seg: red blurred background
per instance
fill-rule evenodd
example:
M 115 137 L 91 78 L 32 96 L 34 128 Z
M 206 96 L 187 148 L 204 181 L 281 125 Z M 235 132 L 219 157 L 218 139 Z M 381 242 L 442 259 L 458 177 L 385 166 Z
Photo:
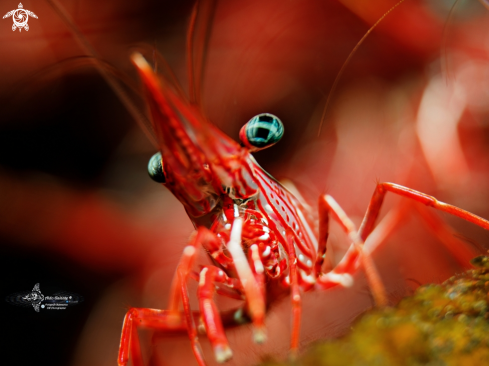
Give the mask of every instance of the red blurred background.
M 203 107 L 213 122 L 235 139 L 241 126 L 253 115 L 264 112 L 274 113 L 283 120 L 286 132 L 282 141 L 271 149 L 255 154 L 260 164 L 275 177 L 292 179 L 314 206 L 319 193 L 331 193 L 358 224 L 361 219 L 377 181 L 391 181 L 415 188 L 488 218 L 488 76 L 487 68 L 489 33 L 486 8 L 474 0 L 459 3 L 447 24 L 449 7 L 439 1 L 406 0 L 366 39 L 347 67 L 332 97 L 320 137 L 316 137 L 325 100 L 344 60 L 363 35 L 395 2 L 391 1 L 252 0 L 245 3 L 219 2 L 213 21 L 203 91 Z M 166 190 L 147 179 L 146 164 L 154 149 L 106 84 L 83 55 L 65 24 L 45 1 L 27 1 L 22 4 L 39 17 L 29 19 L 29 32 L 12 31 L 10 17 L 0 22 L 0 104 L 0 246 L 3 272 L 2 295 L 29 290 L 39 281 L 43 294 L 63 289 L 86 297 L 82 305 L 54 314 L 2 304 L 5 357 L 19 365 L 36 363 L 56 365 L 115 364 L 122 317 L 129 306 L 165 307 L 170 280 L 184 244 L 193 229 L 181 206 Z M 61 2 L 104 60 L 136 80 L 128 56 L 135 45 L 145 44 L 158 48 L 185 86 L 185 32 L 193 1 L 109 1 L 101 2 L 72 0 Z M 461 269 L 469 256 L 488 247 L 489 237 L 484 231 L 444 215 L 440 217 L 451 227 L 444 240 L 435 237 L 414 208 L 390 196 L 382 213 L 400 212 L 405 225 L 394 231 L 374 254 L 393 301 L 410 292 L 417 284 L 443 280 Z M 343 333 L 357 314 L 373 304 L 360 273 L 355 289 L 305 295 L 302 343 Z M 265 354 L 283 356 L 287 350 L 289 304 L 285 301 L 273 307 L 269 319 L 270 341 L 263 347 L 252 346 L 248 327 L 230 331 L 230 340 L 235 353 L 234 364 L 252 364 Z M 192 358 L 186 338 L 155 340 L 154 364 L 182 364 Z M 339 259 L 348 242 L 335 224 L 329 251 L 331 264 Z M 2 1 L 3 13 L 16 9 L 18 4 Z M 441 243 L 453 243 L 457 257 Z M 208 345 L 203 341 L 206 354 L 211 359 Z

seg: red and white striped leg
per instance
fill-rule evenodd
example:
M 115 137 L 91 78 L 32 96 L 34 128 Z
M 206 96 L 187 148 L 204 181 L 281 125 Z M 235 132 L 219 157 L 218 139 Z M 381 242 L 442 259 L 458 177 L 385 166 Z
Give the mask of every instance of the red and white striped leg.
M 257 287 L 260 291 L 260 295 L 263 302 L 263 306 L 265 306 L 266 291 L 265 284 L 265 270 L 258 245 L 254 244 L 250 246 L 248 253 L 250 268 L 255 278 Z M 254 342 L 260 344 L 265 342 L 267 337 L 266 336 L 264 320 L 264 312 L 262 317 L 259 312 L 252 320 L 254 327 Z
M 373 194 L 364 218 L 360 227 L 359 234 L 362 240 L 366 240 L 373 231 L 377 219 L 386 193 L 391 192 L 409 199 L 412 203 L 417 202 L 436 209 L 453 215 L 463 219 L 483 228 L 489 231 L 489 221 L 455 206 L 439 201 L 434 197 L 406 187 L 392 183 L 378 183 L 376 188 Z M 464 267 L 469 266 L 469 261 L 476 253 L 468 247 L 466 243 L 456 238 L 449 227 L 435 214 L 427 210 L 421 209 L 418 205 L 414 205 L 415 210 L 427 227 L 453 255 L 460 265 Z M 394 210 L 399 213 L 393 216 L 395 216 L 391 221 L 390 227 L 398 226 L 402 221 L 400 212 L 412 208 L 410 203 L 408 206 L 402 205 L 402 210 Z M 354 253 L 347 253 L 347 256 L 355 257 Z M 373 241 L 377 243 L 382 240 L 377 239 Z
M 418 215 L 418 216 L 428 229 L 451 254 L 461 267 L 467 268 L 471 268 L 470 260 L 484 251 L 483 248 L 476 248 L 467 244 L 468 243 L 460 239 L 452 229 L 433 211 L 427 210 L 419 205 L 410 205 L 414 206 L 414 210 Z
M 246 257 L 241 246 L 242 219 L 238 217 L 234 219 L 230 237 L 230 241 L 227 247 L 234 260 L 234 267 L 238 275 L 239 281 L 228 277 L 222 270 L 214 266 L 204 266 L 199 274 L 199 283 L 198 296 L 200 308 L 208 338 L 211 342 L 217 362 L 224 362 L 232 357 L 232 352 L 225 334 L 220 315 L 213 298 L 216 291 L 222 294 L 226 294 L 226 288 L 232 288 L 244 293 L 247 304 L 247 309 L 254 327 L 254 340 L 258 343 L 265 341 L 266 337 L 264 326 L 265 308 L 264 282 L 263 275 L 264 269 L 256 245 L 250 248 L 251 266 Z M 216 290 L 215 284 L 223 284 L 220 290 Z
M 201 227 L 191 238 L 188 245 L 184 249 L 173 280 L 168 310 L 161 310 L 141 308 L 133 308 L 128 311 L 124 320 L 119 353 L 119 366 L 125 366 L 130 356 L 135 366 L 143 366 L 137 329 L 138 325 L 165 332 L 187 331 L 195 357 L 200 366 L 204 366 L 205 362 L 198 340 L 195 320 L 200 318 L 200 313 L 191 311 L 188 298 L 187 281 L 196 256 L 197 250 L 200 245 L 204 246 L 211 254 L 220 247 L 220 240 L 208 229 Z M 225 339 L 224 331 L 221 329 L 217 336 L 220 339 Z M 221 324 L 220 315 L 216 312 L 213 317 Z M 236 296 L 235 292 L 223 291 L 224 295 L 228 294 Z M 180 309 L 181 303 L 183 307 L 183 313 Z M 210 284 L 214 287 L 214 281 Z M 221 357 L 216 354 L 216 358 Z
M 232 352 L 228 342 L 220 316 L 219 312 L 213 298 L 216 291 L 215 283 L 229 284 L 229 279 L 225 273 L 220 269 L 214 266 L 204 266 L 201 270 L 199 276 L 199 281 L 198 294 L 199 304 L 207 336 L 213 348 L 215 356 L 217 362 L 224 362 L 228 360 L 232 357 Z
M 247 302 L 248 312 L 253 324 L 254 340 L 257 344 L 266 341 L 266 333 L 264 323 L 266 307 L 264 293 L 264 287 L 258 285 L 257 281 L 248 261 L 242 249 L 241 244 L 243 221 L 242 217 L 235 217 L 231 230 L 230 240 L 227 246 L 229 252 L 233 258 L 234 264 L 239 280 L 242 285 L 245 296 Z
M 354 224 L 335 200 L 330 195 L 324 195 L 319 202 L 319 207 L 320 225 L 328 224 L 328 220 L 324 218 L 330 214 L 337 220 L 348 235 L 353 244 L 338 265 L 331 271 L 318 277 L 317 282 L 317 286 L 324 289 L 335 286 L 339 284 L 346 287 L 351 286 L 352 282 L 351 276 L 355 271 L 357 267 L 356 263 L 358 258 L 364 268 L 368 282 L 372 292 L 375 301 L 378 306 L 385 306 L 387 303 L 387 295 L 377 270 L 369 254 L 363 251 L 363 247 L 364 243 Z M 327 236 L 328 229 L 323 226 L 319 232 Z M 324 239 L 320 238 L 320 242 Z
M 300 331 L 301 317 L 301 299 L 297 269 L 297 261 L 294 244 L 294 237 L 292 233 L 288 232 L 286 236 L 288 246 L 289 260 L 289 272 L 291 292 L 292 310 L 292 327 L 291 344 L 290 355 L 293 359 L 297 356 Z
M 161 310 L 144 308 L 131 308 L 126 314 L 123 325 L 118 360 L 118 366 L 126 366 L 130 357 L 134 366 L 144 366 L 141 353 L 137 329 L 139 326 L 148 327 L 157 330 L 169 332 L 187 332 L 187 320 L 184 313 L 165 310 Z M 194 313 L 190 316 L 194 317 L 199 315 Z M 202 362 L 198 364 L 204 365 Z
M 195 320 L 190 307 L 190 303 L 188 294 L 187 283 L 187 277 L 181 272 L 177 272 L 181 285 L 182 303 L 186 320 L 187 328 L 188 335 L 191 343 L 192 350 L 197 361 L 200 366 L 205 366 L 205 362 L 202 350 L 200 344 L 198 340 L 197 329 L 195 325 Z
M 485 250 L 481 248 L 477 248 L 460 239 L 448 224 L 443 221 L 435 211 L 428 210 L 411 200 L 405 200 L 388 212 L 367 237 L 366 242 L 368 247 L 365 249 L 371 253 L 380 245 L 385 241 L 386 237 L 399 227 L 405 223 L 411 214 L 415 215 L 434 237 L 436 237 L 441 245 L 448 251 L 461 267 L 466 268 L 471 268 L 470 260 Z
M 126 365 L 130 356 L 135 366 L 143 365 L 137 329 L 138 326 L 143 326 L 162 331 L 187 331 L 195 357 L 201 366 L 205 364 L 198 340 L 197 333 L 192 313 L 189 304 L 186 282 L 196 254 L 196 250 L 200 243 L 208 242 L 215 239 L 214 234 L 207 229 L 201 228 L 191 238 L 189 244 L 185 247 L 173 280 L 169 306 L 169 310 L 161 310 L 141 308 L 133 308 L 128 311 L 124 320 L 119 353 L 119 365 Z M 180 312 L 180 300 L 182 304 L 184 311 Z
M 392 183 L 378 183 L 373 195 L 361 226 L 359 232 L 361 239 L 365 240 L 372 231 L 379 213 L 386 193 L 391 192 L 407 198 L 461 218 L 485 229 L 489 231 L 489 221 L 482 218 L 469 212 L 452 205 L 439 201 L 433 197 L 418 191 L 399 185 Z
M 180 272 L 186 281 L 192 268 L 197 252 L 198 247 L 201 245 L 210 251 L 220 246 L 220 242 L 216 235 L 206 228 L 201 226 L 192 236 L 188 245 L 184 248 L 183 253 L 173 279 L 172 284 L 168 309 L 172 311 L 178 311 L 180 306 L 181 294 L 180 281 L 178 277 Z

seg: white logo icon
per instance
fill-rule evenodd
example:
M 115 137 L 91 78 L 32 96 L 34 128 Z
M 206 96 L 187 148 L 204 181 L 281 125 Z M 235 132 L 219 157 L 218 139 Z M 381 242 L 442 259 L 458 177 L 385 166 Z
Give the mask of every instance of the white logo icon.
M 40 303 L 44 300 L 44 296 L 40 291 L 40 287 L 38 282 L 34 287 L 31 293 L 24 297 L 21 298 L 31 303 L 34 308 L 36 312 L 39 312 L 39 307 Z M 44 305 L 41 305 L 42 308 L 44 308 Z
M 19 33 L 23 27 L 27 32 L 29 29 L 29 27 L 27 23 L 28 21 L 29 15 L 37 19 L 38 17 L 33 12 L 23 9 L 23 5 L 19 2 L 18 8 L 9 12 L 3 16 L 3 19 L 12 16 L 14 25 L 13 23 L 12 30 L 15 31 L 18 27 Z

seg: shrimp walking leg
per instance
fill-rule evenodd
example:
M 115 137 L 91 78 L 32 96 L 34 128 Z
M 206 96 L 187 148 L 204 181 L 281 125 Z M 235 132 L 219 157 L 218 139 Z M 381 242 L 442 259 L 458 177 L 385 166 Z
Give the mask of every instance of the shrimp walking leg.
M 360 228 L 356 233 L 353 223 L 347 218 L 345 213 L 337 206 L 340 212 L 333 208 L 337 204 L 330 196 L 321 197 L 319 206 L 320 226 L 320 233 L 318 253 L 320 257 L 324 254 L 328 232 L 327 228 L 328 220 L 327 216 L 330 210 L 336 215 L 336 219 L 341 223 L 346 232 L 348 232 L 354 244 L 347 252 L 342 260 L 333 271 L 319 277 L 317 284 L 324 288 L 334 286 L 337 280 L 335 275 L 353 273 L 357 266 L 357 259 L 362 257 L 364 266 L 370 262 L 370 257 L 359 250 L 374 228 L 386 193 L 391 192 L 461 218 L 472 223 L 489 230 L 489 221 L 455 206 L 439 201 L 433 197 L 418 191 L 392 183 L 379 183 L 375 190 Z M 423 221 L 434 234 L 441 239 L 449 251 L 453 252 L 460 261 L 467 256 L 467 249 L 460 249 L 465 246 L 460 244 L 460 248 L 456 248 L 456 243 L 463 244 L 457 239 L 451 238 L 449 242 L 445 240 L 448 236 L 449 230 L 446 225 L 442 225 L 438 219 L 432 215 L 424 214 L 418 210 Z M 373 271 L 374 276 L 369 281 L 375 297 L 376 285 L 372 281 L 376 282 L 376 271 Z M 394 222 L 390 226 L 396 226 L 401 220 L 399 215 L 395 215 Z M 322 263 L 319 257 L 316 267 Z M 362 245 L 355 245 L 355 235 L 357 242 Z M 368 278 L 368 270 L 366 269 Z
M 199 344 L 194 319 L 190 308 L 186 283 L 188 276 L 196 255 L 196 250 L 200 244 L 210 242 L 213 238 L 213 234 L 207 229 L 201 227 L 191 239 L 189 244 L 185 248 L 177 268 L 176 274 L 172 284 L 172 288 L 168 310 L 160 310 L 141 308 L 131 308 L 126 315 L 123 326 L 119 354 L 119 365 L 125 366 L 130 356 L 136 366 L 143 365 L 138 336 L 137 331 L 137 326 L 143 326 L 162 331 L 187 331 L 192 345 L 192 348 L 199 365 L 205 365 L 202 352 Z M 179 309 L 181 301 L 184 309 L 182 313 Z
M 264 287 L 258 285 L 256 278 L 256 268 L 254 273 L 245 255 L 241 246 L 243 223 L 243 219 L 237 216 L 234 220 L 231 231 L 230 240 L 227 247 L 234 261 L 234 265 L 239 279 L 243 287 L 244 294 L 247 301 L 248 311 L 254 327 L 254 339 L 256 343 L 261 343 L 265 341 L 266 335 L 264 323 L 266 306 L 265 304 Z
M 186 281 L 186 278 L 182 272 L 179 272 L 178 275 L 181 285 L 182 302 L 186 319 L 187 329 L 188 335 L 191 343 L 192 349 L 199 366 L 205 366 L 205 362 L 202 350 L 199 343 L 198 338 L 197 331 L 191 309 Z
M 328 232 L 328 228 L 323 226 L 329 222 L 325 217 L 330 215 L 337 220 L 348 235 L 353 244 L 341 262 L 331 271 L 318 277 L 317 285 L 323 289 L 334 286 L 347 280 L 348 276 L 354 273 L 356 267 L 355 263 L 359 258 L 363 266 L 377 306 L 385 306 L 387 303 L 387 297 L 386 292 L 376 268 L 369 254 L 363 251 L 364 242 L 351 219 L 346 214 L 336 201 L 330 195 L 326 195 L 320 198 L 319 205 L 319 212 L 321 228 L 320 233 L 327 238 Z M 325 247 L 325 239 L 323 238 L 320 242 L 324 242 Z M 323 250 L 320 245 L 319 250 Z
M 389 211 L 375 227 L 373 231 L 368 236 L 366 240 L 367 249 L 370 253 L 374 251 L 376 247 L 382 244 L 391 233 L 408 221 L 411 215 L 414 215 L 439 242 L 452 256 L 461 267 L 468 268 L 470 267 L 469 263 L 472 258 L 477 255 L 483 250 L 470 245 L 465 241 L 459 238 L 456 234 L 434 211 L 428 210 L 412 201 L 406 200 L 397 207 Z
M 386 192 L 391 192 L 411 199 L 411 202 L 419 202 L 429 206 L 462 218 L 483 228 L 489 229 L 489 221 L 457 207 L 439 201 L 433 197 L 415 190 L 399 185 L 391 183 L 379 183 L 376 188 L 373 195 L 359 231 L 362 240 L 371 239 L 376 246 L 384 240 L 382 239 L 369 237 L 373 232 Z M 468 261 L 477 253 L 467 247 L 466 243 L 455 237 L 448 226 L 435 214 L 422 208 L 417 205 L 407 204 L 403 204 L 401 209 L 396 209 L 391 213 L 387 214 L 390 228 L 381 232 L 392 232 L 394 227 L 402 223 L 406 211 L 414 209 L 421 220 L 426 226 L 440 241 L 454 257 L 461 266 L 467 266 Z M 355 260 L 355 253 L 347 253 L 344 257 L 351 257 Z
M 261 343 L 266 339 L 264 327 L 265 305 L 264 287 L 263 283 L 255 280 L 261 276 L 259 268 L 263 266 L 259 258 L 255 257 L 251 267 L 241 247 L 241 232 L 243 223 L 241 218 L 235 218 L 233 224 L 228 248 L 234 260 L 234 266 L 238 275 L 239 281 L 228 277 L 224 271 L 214 266 L 204 266 L 200 272 L 199 279 L 198 299 L 208 339 L 212 344 L 217 362 L 223 362 L 229 360 L 232 356 L 232 352 L 225 334 L 221 318 L 213 297 L 216 291 L 215 284 L 221 284 L 226 285 L 232 288 L 239 286 L 238 290 L 241 290 L 247 300 L 248 311 L 254 326 L 254 337 L 256 342 Z
M 373 230 L 376 219 L 377 219 L 386 193 L 391 192 L 445 212 L 461 218 L 485 229 L 489 230 L 489 221 L 482 218 L 469 212 L 452 205 L 439 201 L 433 197 L 418 191 L 399 185 L 392 183 L 378 183 L 371 200 L 363 221 L 360 228 L 359 233 L 361 239 L 365 240 Z
M 172 311 L 178 311 L 180 302 L 181 293 L 180 286 L 179 273 L 181 273 L 186 281 L 195 259 L 198 247 L 202 245 L 205 249 L 211 253 L 217 251 L 219 247 L 219 242 L 214 233 L 204 227 L 200 227 L 196 233 L 192 236 L 188 245 L 184 248 L 182 256 L 178 265 L 172 284 L 171 292 L 168 309 Z
M 452 255 L 459 265 L 466 268 L 470 267 L 470 260 L 479 254 L 483 250 L 480 248 L 475 248 L 466 244 L 468 243 L 462 240 L 461 240 L 445 222 L 434 212 L 430 210 L 427 210 L 419 205 L 412 205 L 414 210 L 414 211 L 428 229 Z
M 296 357 L 298 350 L 299 334 L 300 330 L 301 316 L 301 299 L 298 280 L 297 267 L 297 263 L 293 239 L 293 235 L 289 232 L 287 235 L 288 248 L 290 264 L 290 282 L 291 290 L 292 312 L 292 326 L 291 345 L 290 354 L 292 358 Z
M 179 302 L 178 295 L 180 294 L 186 320 L 188 334 L 195 357 L 200 365 L 205 365 L 205 363 L 198 339 L 197 332 L 190 307 L 189 302 L 187 286 L 187 282 L 196 254 L 199 244 L 208 249 L 210 243 L 215 242 L 217 238 L 212 232 L 205 228 L 200 228 L 191 240 L 189 245 L 184 250 L 173 281 L 169 307 L 171 311 L 178 311 Z M 223 339 L 224 344 L 228 344 L 222 326 L 217 330 L 213 336 L 209 335 L 210 342 L 215 346 L 216 340 Z M 201 305 L 201 309 L 204 315 L 204 319 L 206 318 L 204 309 Z
M 176 313 L 172 311 L 143 308 L 131 308 L 127 313 L 124 320 L 119 351 L 118 362 L 118 366 L 126 366 L 130 356 L 134 366 L 141 366 L 143 363 L 137 330 L 138 326 L 150 327 L 150 328 L 167 332 L 187 332 L 187 327 L 185 315 L 181 312 Z
M 200 272 L 200 275 L 198 293 L 199 304 L 202 314 L 207 336 L 213 347 L 217 362 L 223 362 L 229 360 L 232 356 L 232 352 L 225 334 L 222 322 L 220 318 L 219 312 L 213 298 L 216 291 L 215 286 L 216 282 L 224 283 L 227 277 L 223 271 L 213 266 L 204 266 Z
M 216 359 L 221 362 L 229 359 L 232 355 L 224 330 L 220 314 L 212 298 L 216 290 L 216 284 L 220 284 L 216 291 L 224 296 L 235 297 L 240 294 L 246 293 L 246 288 L 242 284 L 244 279 L 248 280 L 258 275 L 255 269 L 249 274 L 242 275 L 238 279 L 228 277 L 225 272 L 214 266 L 204 266 L 199 275 L 199 286 L 198 295 L 201 313 L 192 312 L 189 303 L 187 287 L 187 280 L 192 275 L 191 270 L 199 247 L 203 246 L 218 263 L 229 266 L 232 259 L 222 255 L 216 234 L 201 226 L 184 250 L 176 271 L 172 286 L 168 310 L 160 310 L 141 308 L 131 308 L 126 315 L 123 326 L 119 355 L 119 366 L 125 366 L 131 356 L 134 365 L 143 365 L 137 330 L 138 325 L 165 332 L 184 331 L 188 333 L 194 353 L 199 365 L 206 365 L 198 340 L 195 320 L 203 319 L 208 338 L 214 348 Z M 260 289 L 253 285 L 254 290 L 248 295 L 248 310 L 254 324 L 261 332 L 264 325 L 264 288 L 263 283 Z M 243 272 L 242 268 L 236 265 L 237 272 Z M 183 305 L 183 313 L 179 308 Z

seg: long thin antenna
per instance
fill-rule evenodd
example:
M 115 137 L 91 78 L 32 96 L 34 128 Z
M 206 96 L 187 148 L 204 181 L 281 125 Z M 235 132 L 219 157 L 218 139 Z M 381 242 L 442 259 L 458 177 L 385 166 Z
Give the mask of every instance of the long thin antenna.
M 189 80 L 188 79 L 189 87 L 189 99 L 193 102 L 195 102 L 197 98 L 197 94 L 195 82 L 194 69 L 194 59 L 192 51 L 193 49 L 193 42 L 198 5 L 198 2 L 196 2 L 192 10 L 189 26 L 187 33 L 187 42 L 186 46 L 187 50 L 186 49 L 187 59 L 187 72 Z
M 361 45 L 372 31 L 377 27 L 380 22 L 396 8 L 406 0 L 401 0 L 392 7 L 378 19 L 374 25 L 369 29 L 355 46 L 352 50 L 343 64 L 334 81 L 327 98 L 325 104 L 321 118 L 317 136 L 319 136 L 321 132 L 322 127 L 326 114 L 328 106 L 330 102 L 332 96 L 336 89 L 338 83 L 346 67 L 349 63 L 351 59 Z
M 200 1 L 198 0 L 194 6 L 191 17 L 187 34 L 186 48 L 187 58 L 187 63 L 189 82 L 189 100 L 193 105 L 201 106 L 202 92 L 202 88 L 208 45 L 210 41 L 212 30 L 212 24 L 216 9 L 216 0 Z
M 95 65 L 96 69 L 118 97 L 136 122 L 153 145 L 157 148 L 159 147 L 148 126 L 151 125 L 150 121 L 141 113 L 139 109 L 134 103 L 129 96 L 112 77 L 98 60 L 101 59 L 83 34 L 77 27 L 69 14 L 57 0 L 46 0 L 59 15 L 66 24 L 73 34 L 75 39 L 83 51 L 88 55 L 92 57 L 96 60 Z
M 449 70 L 448 59 L 447 46 L 448 34 L 449 26 L 452 20 L 455 8 L 459 1 L 460 0 L 455 0 L 449 11 L 448 16 L 445 22 L 442 35 L 442 39 L 441 48 L 440 52 L 442 60 L 441 64 L 444 72 L 446 77 L 446 82 L 448 85 L 449 77 Z
M 489 10 L 489 2 L 486 0 L 479 0 L 480 3 Z

